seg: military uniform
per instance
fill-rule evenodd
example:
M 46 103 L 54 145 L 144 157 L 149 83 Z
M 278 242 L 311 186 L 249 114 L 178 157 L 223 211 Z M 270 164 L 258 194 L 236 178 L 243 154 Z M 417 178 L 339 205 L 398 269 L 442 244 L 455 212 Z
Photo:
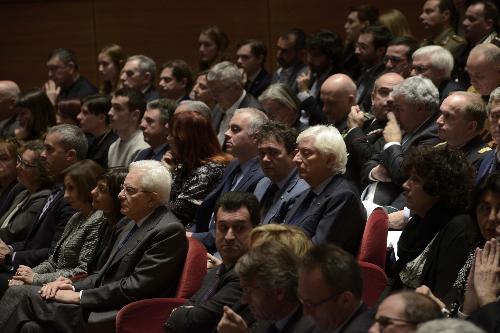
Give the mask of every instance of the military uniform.
M 492 150 L 482 139 L 479 135 L 472 139 L 459 149 L 462 151 L 470 165 L 477 171 L 482 161 L 487 154 Z M 435 147 L 443 147 L 447 145 L 446 141 L 435 145 Z
M 466 40 L 460 36 L 455 34 L 454 30 L 450 27 L 451 28 L 446 29 L 433 39 L 428 37 L 421 42 L 421 46 L 436 45 L 441 46 L 445 48 L 451 52 L 454 58 L 459 57 L 462 53 L 466 46 Z

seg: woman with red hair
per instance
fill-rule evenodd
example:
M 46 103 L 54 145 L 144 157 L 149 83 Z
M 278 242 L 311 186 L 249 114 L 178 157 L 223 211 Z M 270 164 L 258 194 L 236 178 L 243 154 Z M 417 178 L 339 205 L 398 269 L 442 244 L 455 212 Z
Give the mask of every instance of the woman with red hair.
M 164 160 L 169 166 L 173 177 L 170 205 L 172 210 L 181 221 L 186 225 L 192 222 L 197 209 L 207 194 L 219 184 L 225 167 L 230 162 L 230 157 L 222 152 L 215 133 L 208 118 L 200 113 L 193 111 L 183 111 L 175 113 L 168 123 L 169 132 L 168 139 L 170 150 L 166 153 Z

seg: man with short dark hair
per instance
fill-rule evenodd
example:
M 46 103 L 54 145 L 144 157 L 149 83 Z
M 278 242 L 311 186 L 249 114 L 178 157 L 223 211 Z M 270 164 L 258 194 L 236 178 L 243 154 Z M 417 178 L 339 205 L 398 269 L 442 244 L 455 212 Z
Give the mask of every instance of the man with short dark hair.
M 294 93 L 298 92 L 296 79 L 301 74 L 307 72 L 307 67 L 304 62 L 306 54 L 306 33 L 301 29 L 297 28 L 293 28 L 282 33 L 278 39 L 276 47 L 277 49 L 276 59 L 279 66 L 280 66 L 273 75 L 271 83 L 281 83 L 287 85 Z
M 385 26 L 379 25 L 374 26 L 368 26 L 362 30 L 358 38 L 355 52 L 363 66 L 362 72 L 356 83 L 357 87 L 356 104 L 364 111 L 369 112 L 371 108 L 371 98 L 370 96 L 373 89 L 373 84 L 377 77 L 385 70 L 384 59 L 388 45 L 392 38 L 391 32 Z
M 458 57 L 463 51 L 466 46 L 465 40 L 462 37 L 455 34 L 454 28 L 457 24 L 458 15 L 457 10 L 452 0 L 428 0 L 424 3 L 420 19 L 424 30 L 428 33 L 428 37 L 421 42 L 421 46 L 434 45 L 438 45 L 443 47 L 450 51 L 454 58 Z
M 318 328 L 325 332 L 347 333 L 356 332 L 366 332 L 371 322 L 371 314 L 363 303 L 361 298 L 363 289 L 362 273 L 354 257 L 338 247 L 330 244 L 315 245 L 305 255 L 299 267 L 298 296 L 304 308 L 304 313 L 312 318 Z
M 415 333 L 419 324 L 442 317 L 441 309 L 432 299 L 428 297 L 413 291 L 403 291 L 389 296 L 382 301 L 378 307 L 374 318 L 374 322 L 369 329 L 369 333 L 380 333 L 387 332 L 391 329 L 403 333 Z
M 156 69 L 157 71 L 156 63 L 150 58 L 144 55 L 136 55 L 128 58 L 120 73 L 120 77 L 123 87 L 137 89 L 143 94 L 147 102 L 160 98 L 159 93 L 154 86 L 156 75 Z
M 146 101 L 143 94 L 138 90 L 131 88 L 121 88 L 114 93 L 111 102 L 111 108 L 108 113 L 110 118 L 111 126 L 116 132 L 119 137 L 110 147 L 108 153 L 108 167 L 125 166 L 129 165 L 140 151 L 149 147 L 149 146 L 144 140 L 143 132 L 139 128 L 139 123 L 145 111 L 146 105 Z
M 151 146 L 142 150 L 141 150 L 134 159 L 135 161 L 151 159 L 161 161 L 164 155 L 169 148 L 167 143 L 168 129 L 167 124 L 170 118 L 175 112 L 177 107 L 177 103 L 170 99 L 162 98 L 163 99 L 154 100 L 148 103 L 140 124 L 140 129 L 143 131 L 144 141 Z
M 161 70 L 159 86 L 160 87 L 159 92 L 162 97 L 170 99 L 178 103 L 184 100 L 189 100 L 189 93 L 190 93 L 194 83 L 193 74 L 187 63 L 183 60 L 174 60 L 168 62 L 162 66 Z
M 373 25 L 377 23 L 379 12 L 377 8 L 372 5 L 359 5 L 351 7 L 344 26 L 346 35 L 342 66 L 343 72 L 347 74 L 355 81 L 358 79 L 361 74 L 362 66 L 358 58 L 355 54 L 355 48 L 360 32 L 369 25 Z
M 52 103 L 52 104 L 56 105 L 59 100 L 74 98 L 82 98 L 97 93 L 97 88 L 84 77 L 80 74 L 75 52 L 73 50 L 65 48 L 59 48 L 54 50 L 49 54 L 47 62 L 48 76 L 49 80 L 44 85 L 44 89 Z
M 298 176 L 298 171 L 293 161 L 296 144 L 296 139 L 298 134 L 296 130 L 280 123 L 270 122 L 262 126 L 257 135 L 257 141 L 260 163 L 262 169 L 266 177 L 262 178 L 257 185 L 254 192 L 261 205 L 262 224 L 281 222 L 294 202 L 301 193 L 309 188 L 306 182 Z
M 272 77 L 265 68 L 267 49 L 263 42 L 255 39 L 248 39 L 238 44 L 238 48 L 236 53 L 237 63 L 238 66 L 243 72 L 245 84 L 244 85 L 245 90 L 256 98 L 258 98 L 263 91 L 270 85 Z
M 239 279 L 234 269 L 235 265 L 239 258 L 249 250 L 250 231 L 260 223 L 260 208 L 257 200 L 253 194 L 241 192 L 227 192 L 220 197 L 215 206 L 215 223 L 216 227 L 215 242 L 223 261 L 221 265 L 209 270 L 199 290 L 183 305 L 173 310 L 165 324 L 165 328 L 171 333 L 188 332 L 209 332 L 214 329 L 222 316 L 224 304 L 230 306 L 240 300 L 242 292 L 239 283 Z
M 409 77 L 410 75 L 412 63 L 412 56 L 414 52 L 419 46 L 418 42 L 414 38 L 406 36 L 393 38 L 389 43 L 385 54 L 384 59 L 385 68 L 386 72 L 393 72 L 398 74 L 405 78 Z

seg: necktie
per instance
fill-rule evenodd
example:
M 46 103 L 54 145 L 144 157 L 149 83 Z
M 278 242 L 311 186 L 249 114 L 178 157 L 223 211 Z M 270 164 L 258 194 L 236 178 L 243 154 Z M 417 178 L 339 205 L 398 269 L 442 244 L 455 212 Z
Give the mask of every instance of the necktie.
M 39 216 L 38 221 L 42 218 L 54 200 L 61 190 L 62 189 L 58 188 L 54 190 L 53 190 L 49 196 L 44 206 L 40 215 Z
M 310 207 L 310 206 L 316 195 L 312 190 L 309 190 L 309 192 L 306 197 L 292 217 L 287 224 L 294 225 L 300 224 L 299 223 L 303 216 Z
M 264 218 L 275 200 L 274 201 L 277 191 L 278 193 L 279 187 L 275 184 L 271 184 L 267 190 L 262 198 L 261 203 L 261 214 L 262 218 Z
M 133 227 L 126 236 L 123 240 L 118 247 L 118 250 L 120 250 L 132 236 L 137 230 L 139 228 L 135 222 Z
M 215 278 L 210 286 L 204 294 L 200 299 L 201 303 L 204 303 L 212 297 L 216 292 L 218 290 L 221 277 L 223 274 L 224 270 L 224 266 L 220 265 L 217 269 L 215 276 Z

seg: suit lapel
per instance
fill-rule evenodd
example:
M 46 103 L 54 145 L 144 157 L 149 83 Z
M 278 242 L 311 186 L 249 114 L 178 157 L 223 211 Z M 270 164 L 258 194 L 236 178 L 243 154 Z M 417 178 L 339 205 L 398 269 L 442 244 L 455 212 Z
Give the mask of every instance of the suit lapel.
M 235 188 L 234 190 L 237 191 L 246 191 L 246 189 L 245 185 L 248 181 L 252 179 L 253 176 L 256 172 L 260 166 L 258 159 L 258 157 L 253 157 L 251 166 L 248 171 L 243 176 L 243 177 Z

